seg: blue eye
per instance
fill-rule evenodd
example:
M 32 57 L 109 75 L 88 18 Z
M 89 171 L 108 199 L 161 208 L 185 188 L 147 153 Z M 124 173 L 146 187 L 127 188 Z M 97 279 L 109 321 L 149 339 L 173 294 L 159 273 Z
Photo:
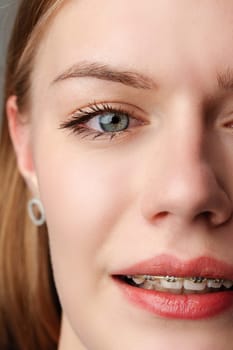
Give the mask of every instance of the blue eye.
M 93 129 L 95 129 L 99 127 L 103 130 L 99 130 L 99 131 L 110 132 L 119 132 L 124 130 L 128 128 L 130 123 L 130 118 L 126 115 L 120 112 L 117 113 L 113 112 L 106 112 L 102 114 L 102 115 L 94 117 L 89 121 L 86 125 Z
M 106 104 L 98 105 L 94 104 L 86 110 L 80 109 L 76 112 L 72 114 L 71 119 L 61 124 L 60 128 L 64 129 L 71 129 L 74 134 L 82 135 L 82 139 L 92 134 L 93 139 L 109 136 L 111 141 L 114 137 L 124 134 L 122 133 L 130 132 L 132 127 L 139 125 L 145 124 L 145 121 L 135 117 L 134 114 L 124 110 L 120 108 L 114 108 Z

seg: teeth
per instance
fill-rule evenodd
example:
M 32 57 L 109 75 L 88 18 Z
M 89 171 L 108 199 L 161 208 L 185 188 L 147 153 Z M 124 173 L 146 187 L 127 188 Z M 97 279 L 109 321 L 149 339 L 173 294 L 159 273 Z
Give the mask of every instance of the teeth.
M 216 279 L 214 280 L 208 280 L 207 285 L 209 288 L 220 288 L 222 286 L 223 282 L 223 280 Z
M 177 280 L 177 278 L 173 276 L 166 276 L 165 278 L 167 282 L 176 282 Z
M 172 289 L 181 290 L 183 286 L 183 284 L 182 280 L 177 280 L 173 282 L 172 281 L 168 281 L 165 279 L 161 279 L 160 282 L 161 287 L 169 289 Z
M 126 276 L 130 279 L 135 283 L 138 287 L 151 290 L 163 291 L 165 292 L 170 290 L 174 293 L 178 294 L 185 293 L 185 294 L 193 292 L 200 293 L 210 292 L 211 288 L 216 290 L 221 288 L 223 286 L 228 289 L 233 287 L 233 281 L 229 280 L 217 279 L 201 277 L 187 277 L 161 276 L 139 275 L 135 275 L 133 276 Z
M 206 279 L 202 277 L 192 277 L 191 280 L 192 282 L 197 283 L 201 283 L 205 281 Z
M 144 275 L 145 279 L 147 280 L 154 281 L 156 278 L 156 276 L 146 275 Z
M 142 288 L 152 290 L 152 289 L 160 291 L 167 291 L 172 290 L 173 293 L 188 293 L 192 291 L 195 292 L 209 292 L 208 288 L 213 289 L 219 289 L 223 286 L 229 289 L 233 287 L 233 281 L 230 280 L 216 279 L 201 277 L 186 277 L 163 276 L 141 275 L 130 275 L 126 276 L 133 281 L 137 286 Z
M 154 284 L 149 281 L 145 281 L 142 286 L 144 288 L 150 290 L 154 289 Z
M 200 282 L 198 282 L 198 283 L 191 280 L 185 279 L 184 282 L 183 287 L 184 285 L 184 289 L 189 290 L 197 291 L 201 291 L 205 289 L 206 287 L 206 281 Z
M 225 280 L 224 282 L 223 280 L 223 286 L 226 288 L 231 288 L 233 286 L 233 282 L 229 280 Z
M 132 279 L 137 285 L 139 285 L 145 282 L 146 278 L 142 275 L 138 275 L 140 276 L 133 276 Z

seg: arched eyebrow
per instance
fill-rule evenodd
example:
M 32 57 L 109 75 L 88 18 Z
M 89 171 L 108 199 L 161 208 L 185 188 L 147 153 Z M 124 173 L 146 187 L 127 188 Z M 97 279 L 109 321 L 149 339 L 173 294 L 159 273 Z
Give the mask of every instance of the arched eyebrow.
M 55 78 L 52 83 L 53 84 L 69 79 L 74 78 L 86 77 L 90 77 L 113 82 L 119 83 L 138 89 L 145 89 L 150 90 L 159 88 L 153 79 L 141 73 L 134 71 L 124 70 L 120 70 L 103 63 L 95 62 L 82 61 L 73 65 Z
M 138 72 L 134 71 L 124 70 L 120 70 L 110 66 L 104 63 L 84 61 L 76 63 L 57 76 L 52 82 L 52 86 L 54 84 L 68 79 L 86 77 L 86 78 L 90 77 L 102 80 L 110 81 L 123 84 L 137 89 L 145 89 L 147 90 L 158 89 L 158 84 L 150 77 Z M 229 90 L 233 91 L 233 69 L 228 68 L 224 71 L 216 72 L 217 88 L 220 90 L 229 91 Z

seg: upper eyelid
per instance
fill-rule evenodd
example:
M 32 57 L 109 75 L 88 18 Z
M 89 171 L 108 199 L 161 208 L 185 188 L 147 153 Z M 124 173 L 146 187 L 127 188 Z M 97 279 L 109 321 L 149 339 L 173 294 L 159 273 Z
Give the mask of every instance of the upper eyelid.
M 126 112 L 126 108 L 128 108 L 128 109 L 127 113 L 132 115 L 132 117 L 136 117 L 137 116 L 141 119 L 148 122 L 148 116 L 146 119 L 146 114 L 144 110 L 137 106 L 130 103 L 123 102 L 119 101 L 93 101 L 92 103 L 88 103 L 86 106 L 77 108 L 70 113 L 68 114 L 68 118 L 70 118 L 74 117 L 79 114 L 81 109 L 84 113 L 92 113 L 91 108 L 94 106 L 99 107 L 102 112 L 103 108 L 104 105 L 108 106 L 113 110 L 121 110 Z M 126 107 L 125 109 L 124 106 L 126 106 Z M 134 111 L 137 110 L 137 112 Z

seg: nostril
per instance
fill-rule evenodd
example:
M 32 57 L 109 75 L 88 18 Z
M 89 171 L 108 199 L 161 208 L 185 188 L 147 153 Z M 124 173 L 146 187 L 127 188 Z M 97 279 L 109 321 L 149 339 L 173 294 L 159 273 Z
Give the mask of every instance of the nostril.
M 209 221 L 214 214 L 209 211 L 205 211 L 203 212 L 198 215 L 199 217 L 203 217 L 203 218 L 208 220 Z
M 155 215 L 155 219 L 159 220 L 164 218 L 168 215 L 168 211 L 162 211 L 160 212 Z
M 211 224 L 209 225 L 215 226 L 219 226 L 227 223 L 232 219 L 232 215 L 226 215 L 226 213 L 206 211 L 204 211 L 198 215 L 199 218 L 203 218 L 205 220 Z
M 200 221 L 206 222 L 206 224 L 211 226 L 213 225 L 213 219 L 215 215 L 215 213 L 213 213 L 210 211 L 203 211 L 196 215 L 194 220 L 197 222 Z
M 162 211 L 164 212 L 158 212 L 160 213 L 156 214 L 156 219 L 161 219 L 167 216 L 168 214 L 168 212 L 166 211 Z

